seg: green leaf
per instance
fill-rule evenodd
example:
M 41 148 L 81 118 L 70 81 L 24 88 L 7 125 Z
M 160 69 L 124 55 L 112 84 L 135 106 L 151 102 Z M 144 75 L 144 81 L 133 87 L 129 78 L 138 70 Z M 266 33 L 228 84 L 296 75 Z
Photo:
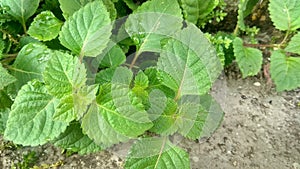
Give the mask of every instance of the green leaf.
M 135 96 L 142 100 L 143 105 L 147 105 L 148 103 L 148 92 L 146 90 L 148 87 L 149 81 L 148 77 L 144 74 L 145 73 L 141 71 L 135 76 L 134 83 L 134 87 L 132 88 L 132 92 L 133 92 Z
M 246 5 L 244 9 L 243 10 L 243 14 L 244 18 L 251 14 L 253 10 L 253 8 L 257 5 L 258 5 L 259 0 L 241 0 L 245 2 L 243 3 L 246 3 Z M 260 2 L 261 4 L 261 1 Z
M 54 145 L 73 152 L 77 152 L 82 155 L 99 151 L 100 149 L 101 151 L 101 147 L 95 144 L 87 135 L 83 134 L 79 122 L 74 122 L 69 125 L 64 133 L 63 133 L 54 141 Z
M 237 62 L 240 69 L 244 78 L 248 76 L 253 76 L 257 74 L 261 69 L 261 67 L 263 59 L 262 53 L 260 50 L 253 48 L 244 47 L 243 44 L 243 39 L 236 37 L 233 43 L 234 50 L 234 54 L 236 58 L 236 62 Z
M 186 20 L 192 23 L 197 24 L 198 22 L 198 20 L 204 20 L 207 15 L 212 12 L 215 7 L 219 4 L 219 0 L 180 0 L 180 4 L 183 11 L 184 17 Z M 200 22 L 201 24 L 201 21 Z
M 57 19 L 51 11 L 43 11 L 35 17 L 29 28 L 27 33 L 31 36 L 39 40 L 44 41 L 48 41 L 54 39 L 58 36 L 60 29 L 63 23 L 58 19 Z
M 171 76 L 175 80 L 177 88 L 175 90 L 177 99 L 184 95 L 204 94 L 208 91 L 221 72 L 222 68 L 222 64 L 217 56 L 213 46 L 209 42 L 203 34 L 196 26 L 188 24 L 188 26 L 181 31 L 177 33 L 174 39 L 170 40 L 167 45 L 165 45 L 162 52 L 157 64 L 157 68 L 165 72 Z
M 36 44 L 30 43 L 22 48 L 20 52 L 19 52 L 15 61 L 13 65 L 13 69 L 12 74 L 17 78 L 17 82 L 15 84 L 17 88 L 18 89 L 29 81 L 33 80 L 34 79 L 42 80 L 43 79 L 42 74 L 42 72 L 44 72 L 46 64 L 51 57 L 52 53 L 51 49 L 50 51 L 46 46 L 40 44 Z
M 64 121 L 68 123 L 75 119 L 80 119 L 84 114 L 87 110 L 88 107 L 96 97 L 96 94 L 98 90 L 98 85 L 94 85 L 92 86 L 85 86 L 81 88 L 75 93 L 64 96 L 60 101 L 59 105 L 57 107 L 56 111 L 54 115 L 54 119 L 57 120 Z
M 11 9 L 7 12 L 11 15 L 20 22 L 20 23 L 25 24 L 26 20 L 34 14 L 38 7 L 40 1 L 38 0 L 2 0 L 1 2 L 2 6 L 7 6 Z
M 280 50 L 278 51 L 274 51 L 271 56 L 271 64 L 270 69 L 271 77 L 274 81 L 275 82 L 277 91 L 290 90 L 300 87 L 300 73 L 299 69 L 300 65 L 300 58 L 298 57 L 290 57 L 286 56 L 284 52 Z
M 52 57 L 49 61 L 45 70 L 44 74 L 44 78 L 46 86 L 49 92 L 56 97 L 61 99 L 59 104 L 54 115 L 54 119 L 57 120 L 64 121 L 68 123 L 73 120 L 81 118 L 86 111 L 88 107 L 96 97 L 96 93 L 98 89 L 98 85 L 86 86 L 86 80 L 87 82 L 86 74 L 86 70 L 84 64 L 79 62 L 78 58 L 62 52 L 55 51 Z
M 48 90 L 51 94 L 58 98 L 61 98 L 68 94 L 72 94 L 74 89 L 74 91 L 75 91 L 79 89 L 83 86 L 85 85 L 86 79 L 86 70 L 84 64 L 79 62 L 78 58 L 68 54 L 57 51 L 55 51 L 52 56 L 47 65 L 43 74 L 45 83 Z
M 116 68 L 116 75 L 119 76 L 114 76 L 112 80 L 112 84 L 105 84 L 100 87 L 99 94 L 97 97 L 97 105 L 93 107 L 93 112 L 90 107 L 90 109 L 87 114 L 83 117 L 83 121 L 82 125 L 84 132 L 98 144 L 108 146 L 119 142 L 125 140 L 129 137 L 134 138 L 142 134 L 147 130 L 152 127 L 152 124 L 140 101 L 135 97 L 129 89 L 129 85 L 131 82 L 133 76 L 131 71 L 125 68 Z M 101 126 L 96 123 L 101 123 Z M 115 137 L 115 139 L 111 139 Z
M 35 146 L 44 144 L 51 140 L 55 138 L 66 129 L 67 125 L 66 123 L 55 121 L 53 119 L 53 115 L 57 104 L 57 100 L 48 94 L 47 90 L 43 84 L 37 81 L 31 81 L 22 87 L 17 96 L 14 103 L 13 103 L 5 131 L 4 136 L 5 139 L 12 141 L 16 144 L 21 144 L 25 146 Z
M 79 9 L 83 7 L 88 3 L 94 1 L 92 0 L 59 0 L 61 11 L 62 9 L 63 15 L 66 19 L 72 16 L 74 12 L 78 11 Z
M 175 96 L 174 90 L 178 89 L 178 85 L 177 85 L 175 80 L 169 75 L 165 72 L 157 69 L 153 67 L 150 68 L 147 68 L 144 72 L 147 76 L 149 80 L 149 90 L 153 90 L 156 89 L 161 91 L 164 92 L 165 95 L 171 98 L 174 98 Z
M 7 107 L 6 109 L 0 109 L 0 134 L 2 135 L 4 132 L 6 127 L 7 119 L 8 121 L 9 111 L 10 111 Z
M 96 144 L 101 146 L 102 148 L 106 148 L 111 146 L 120 142 L 124 142 L 129 140 L 129 138 L 120 133 L 113 128 L 112 127 L 103 117 L 101 110 L 97 103 L 92 103 L 87 113 L 83 118 L 82 121 L 82 125 L 81 125 L 83 132 L 89 136 L 89 138 L 93 139 Z
M 122 64 L 126 61 L 126 57 L 124 52 L 123 51 L 118 45 L 115 45 L 110 48 L 106 48 L 101 55 L 104 55 L 99 57 L 103 57 L 103 58 L 100 63 L 100 68 L 103 68 L 116 67 Z M 110 46 L 109 44 L 108 46 Z
M 111 33 L 112 27 L 110 23 L 109 13 L 108 13 L 104 4 L 100 1 L 96 1 L 89 3 L 82 8 L 75 12 L 72 17 L 68 18 L 68 19 L 63 26 L 61 31 L 59 35 L 59 39 L 62 45 L 69 49 L 74 53 L 81 57 L 86 56 L 95 57 L 102 52 L 102 51 L 106 46 L 109 40 Z
M 192 127 L 187 130 L 189 132 L 184 132 L 183 135 L 188 138 L 193 139 L 199 139 L 202 137 L 210 137 L 213 133 L 219 126 L 221 123 L 223 119 L 224 113 L 222 109 L 218 103 L 208 94 L 207 94 L 200 97 L 200 103 L 201 105 L 199 113 L 198 111 L 197 117 L 193 123 Z
M 132 1 L 134 0 L 123 0 L 126 4 L 128 7 L 129 8 L 133 11 L 137 9 L 138 7 L 139 6 Z
M 156 169 L 165 169 L 172 168 L 189 169 L 190 165 L 189 157 L 188 153 L 180 148 L 175 146 L 170 143 L 170 141 L 165 138 L 144 138 L 139 140 L 131 147 L 130 152 L 126 161 L 125 165 L 125 169 L 135 169 L 139 168 Z
M 138 47 L 139 53 L 146 51 L 150 51 L 159 52 L 161 49 L 161 44 L 164 39 L 172 35 L 177 31 L 181 29 L 182 25 L 182 17 L 180 7 L 177 1 L 171 0 L 151 0 L 153 1 L 148 1 L 144 3 L 133 12 L 128 18 L 125 24 L 125 28 L 128 33 Z
M 103 101 L 101 97 L 97 98 L 99 108 L 104 117 L 114 129 L 123 134 L 130 137 L 136 137 L 144 133 L 148 129 L 152 127 L 152 124 L 149 118 L 147 112 L 143 108 L 141 102 L 135 97 L 133 95 L 129 88 L 133 75 L 131 71 L 125 68 L 121 67 L 117 68 L 115 74 L 119 76 L 113 76 L 111 90 L 107 98 Z M 99 91 L 99 95 L 103 94 Z
M 5 87 L 12 83 L 16 81 L 16 78 L 9 74 L 7 70 L 4 68 L 3 67 L 1 63 L 0 64 L 0 91 Z
M 63 15 L 65 19 L 66 19 L 71 16 L 72 16 L 74 12 L 78 11 L 79 9 L 83 7 L 88 3 L 93 1 L 95 0 L 59 0 L 61 10 L 63 11 Z M 111 20 L 115 20 L 117 15 L 117 12 L 115 8 L 114 3 L 110 0 L 102 0 L 107 9 L 110 14 L 110 18 Z
M 177 116 L 177 110 L 178 106 L 176 102 L 172 99 L 166 98 L 162 96 L 156 96 L 156 93 L 152 92 L 149 97 L 150 99 L 151 107 L 148 111 L 150 119 L 152 120 L 154 125 L 150 130 L 152 132 L 163 135 L 171 135 L 175 133 L 178 129 L 179 126 L 176 124 Z
M 115 7 L 114 2 L 110 0 L 102 0 L 102 1 L 110 15 L 110 18 L 113 22 L 117 17 L 117 11 Z
M 114 77 L 115 72 L 116 68 L 114 67 L 110 68 L 109 68 L 102 70 L 96 74 L 96 75 L 95 83 L 102 84 L 100 85 L 111 82 L 113 77 Z
M 299 18 L 300 12 L 300 1 L 298 0 L 270 0 L 269 6 L 270 16 L 273 23 L 277 29 L 281 30 L 285 30 L 294 31 L 300 28 L 300 22 Z
M 288 44 L 288 45 L 285 49 L 285 51 L 298 54 L 300 55 L 300 33 L 298 32 L 297 34 L 293 36 L 291 40 Z

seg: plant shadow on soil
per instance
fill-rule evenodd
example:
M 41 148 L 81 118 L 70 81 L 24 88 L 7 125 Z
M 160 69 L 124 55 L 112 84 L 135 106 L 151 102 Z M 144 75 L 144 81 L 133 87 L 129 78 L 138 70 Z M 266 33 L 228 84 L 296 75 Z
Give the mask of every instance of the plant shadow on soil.
M 224 120 L 219 129 L 209 138 L 203 139 L 196 142 L 187 140 L 183 140 L 178 144 L 190 153 L 191 167 L 194 169 L 228 169 L 232 168 L 255 169 L 272 169 L 276 168 L 285 169 L 300 169 L 300 109 L 299 105 L 300 99 L 300 89 L 288 92 L 276 93 L 274 88 L 272 88 L 266 84 L 264 79 L 254 77 L 245 79 L 238 79 L 227 76 L 223 76 L 216 81 L 211 93 L 221 105 L 225 113 Z M 12 165 L 22 161 L 22 155 L 34 150 L 39 158 L 36 162 L 35 166 L 51 165 L 60 161 L 64 164 L 56 168 L 68 169 L 75 168 L 81 169 L 90 168 L 122 168 L 124 157 L 128 148 L 127 143 L 119 147 L 117 146 L 109 151 L 105 151 L 93 154 L 82 156 L 75 154 L 68 157 L 59 150 L 50 145 L 46 145 L 37 147 L 26 147 L 15 150 L 9 149 L 0 149 L 0 168 L 7 169 Z M 0 145 L 7 144 L 0 140 Z

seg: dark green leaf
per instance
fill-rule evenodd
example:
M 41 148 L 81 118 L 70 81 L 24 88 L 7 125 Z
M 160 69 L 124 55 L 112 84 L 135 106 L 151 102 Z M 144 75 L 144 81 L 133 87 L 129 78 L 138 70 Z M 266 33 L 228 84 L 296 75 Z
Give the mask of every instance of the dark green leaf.
M 257 74 L 261 69 L 261 67 L 263 59 L 262 52 L 259 50 L 254 48 L 244 47 L 243 44 L 243 39 L 236 37 L 233 43 L 234 50 L 234 54 L 236 58 L 236 60 L 244 78 L 248 76 L 253 76 Z

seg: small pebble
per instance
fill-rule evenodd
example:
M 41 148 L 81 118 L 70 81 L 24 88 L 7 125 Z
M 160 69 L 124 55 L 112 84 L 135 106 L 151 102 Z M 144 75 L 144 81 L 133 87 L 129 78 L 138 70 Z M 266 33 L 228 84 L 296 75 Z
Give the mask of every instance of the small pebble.
M 300 164 L 298 163 L 293 163 L 293 165 L 294 169 L 300 169 Z
M 261 87 L 261 83 L 257 82 L 255 82 L 254 85 L 255 86 L 259 87 L 260 85 Z

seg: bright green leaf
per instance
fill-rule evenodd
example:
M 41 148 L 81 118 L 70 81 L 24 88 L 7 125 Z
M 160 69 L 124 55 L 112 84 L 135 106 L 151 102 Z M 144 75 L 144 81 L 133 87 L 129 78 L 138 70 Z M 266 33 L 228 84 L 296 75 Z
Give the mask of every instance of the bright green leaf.
M 112 79 L 115 74 L 115 72 L 116 68 L 114 67 L 110 68 L 109 68 L 102 70 L 96 74 L 95 84 L 96 83 L 98 83 L 102 85 L 103 84 L 111 82 Z
M 102 51 L 106 46 L 109 40 L 111 33 L 112 27 L 110 23 L 109 13 L 108 13 L 104 4 L 100 1 L 96 1 L 89 3 L 82 8 L 75 12 L 72 17 L 68 18 L 68 19 L 63 26 L 61 31 L 59 35 L 59 39 L 62 45 L 69 49 L 74 53 L 81 57 L 86 56 L 95 57 L 102 52 Z
M 28 34 L 33 37 L 39 40 L 44 41 L 48 41 L 54 39 L 58 36 L 60 29 L 63 23 L 58 19 L 57 19 L 51 11 L 44 11 L 42 12 L 34 18 L 34 20 L 31 24 L 28 30 Z
M 22 48 L 17 57 L 13 65 L 13 69 L 12 74 L 17 78 L 17 82 L 15 83 L 17 88 L 18 89 L 29 81 L 33 79 L 43 80 L 42 79 L 42 72 L 44 72 L 46 64 L 51 57 L 52 53 L 52 51 L 47 48 L 47 47 L 43 45 L 30 43 Z
M 102 0 L 102 1 L 104 4 L 106 8 L 110 15 L 110 18 L 112 21 L 116 19 L 117 17 L 117 11 L 113 2 L 111 1 L 113 0 Z
M 53 119 L 53 115 L 57 104 L 57 100 L 48 94 L 47 90 L 43 84 L 37 81 L 32 81 L 22 87 L 17 96 L 12 106 L 11 110 L 5 131 L 4 136 L 5 139 L 13 141 L 16 144 L 21 144 L 25 146 L 29 145 L 31 146 L 42 145 L 55 138 L 66 129 L 67 125 L 66 123 L 55 121 Z
M 0 64 L 0 90 L 4 89 L 3 88 L 16 81 L 16 78 L 8 73 L 8 71 L 4 68 L 3 67 L 1 63 Z
M 299 69 L 300 65 L 300 58 L 298 57 L 290 57 L 286 56 L 284 52 L 280 50 L 278 51 L 274 51 L 271 56 L 271 64 L 270 69 L 271 77 L 274 81 L 275 82 L 277 91 L 290 90 L 300 87 L 300 73 Z
M 122 64 L 126 61 L 126 57 L 124 52 L 123 51 L 119 46 L 115 44 L 114 46 L 113 46 L 109 49 L 106 48 L 101 55 L 104 55 L 99 57 L 103 57 L 103 58 L 100 62 L 100 68 L 105 68 L 114 67 L 118 66 Z M 108 46 L 110 46 L 109 44 Z
M 96 152 L 102 149 L 101 148 L 93 142 L 88 136 L 83 134 L 80 125 L 80 123 L 76 122 L 73 123 L 71 123 L 70 126 L 67 127 L 66 131 L 59 136 L 54 142 L 54 145 L 73 152 L 77 152 L 82 155 L 84 154 Z
M 174 98 L 175 96 L 174 90 L 175 92 L 177 88 L 178 90 L 178 85 L 177 85 L 175 80 L 169 75 L 165 72 L 152 67 L 151 68 L 147 68 L 144 72 L 147 76 L 149 80 L 149 84 L 148 87 L 150 90 L 157 89 L 163 92 L 164 92 L 165 95 L 171 98 Z
M 0 2 L 2 5 L 3 6 L 7 6 L 11 9 L 7 12 L 11 15 L 21 23 L 25 25 L 26 20 L 34 14 L 38 7 L 40 1 L 38 0 L 3 0 Z
M 125 28 L 128 33 L 138 47 L 139 52 L 146 51 L 150 51 L 159 52 L 161 48 L 161 44 L 164 39 L 172 35 L 177 31 L 181 29 L 182 25 L 182 17 L 180 7 L 177 1 L 171 0 L 151 0 L 153 1 L 148 1 L 144 3 L 133 12 L 128 18 L 125 24 Z
M 285 49 L 285 51 L 298 54 L 300 55 L 300 33 L 298 32 L 297 34 L 293 36 L 291 40 L 288 44 L 288 45 Z
M 114 76 L 112 80 L 111 91 L 108 96 L 108 100 L 101 101 L 101 97 L 97 99 L 98 101 L 98 105 L 103 116 L 105 120 L 107 120 L 112 127 L 119 132 L 127 136 L 132 137 L 136 137 L 141 134 L 142 134 L 148 129 L 152 127 L 152 124 L 149 118 L 147 112 L 143 108 L 141 102 L 139 102 L 137 98 L 135 98 L 129 88 L 133 75 L 131 71 L 125 68 L 121 67 L 116 69 L 115 73 L 119 76 Z M 100 92 L 99 93 L 100 95 L 104 95 Z
M 78 11 L 79 9 L 83 7 L 88 3 L 94 1 L 92 0 L 59 0 L 61 11 L 62 9 L 63 15 L 66 19 L 72 16 L 74 12 Z
M 212 12 L 215 7 L 219 4 L 219 0 L 180 0 L 180 4 L 183 11 L 184 17 L 186 20 L 192 23 L 197 24 L 198 22 L 199 19 L 201 24 L 201 20 L 204 20 L 207 15 Z
M 59 98 L 63 97 L 67 94 L 72 94 L 73 90 L 77 90 L 83 86 L 85 85 L 86 79 L 86 70 L 84 64 L 80 63 L 77 57 L 73 57 L 73 56 L 66 53 L 58 52 L 60 51 L 55 51 L 52 56 L 47 65 L 43 74 L 45 83 L 48 90 L 51 94 Z
M 184 95 L 204 94 L 208 91 L 221 72 L 222 68 L 221 62 L 217 56 L 215 51 L 213 47 L 206 38 L 200 30 L 195 26 L 189 24 L 186 28 L 176 34 L 176 36 L 165 45 L 162 52 L 157 64 L 157 68 L 165 72 L 171 76 L 176 82 L 177 87 L 175 90 L 177 99 Z
M 44 78 L 46 86 L 49 92 L 56 97 L 61 99 L 59 104 L 54 115 L 54 119 L 67 122 L 73 121 L 72 120 L 81 118 L 86 111 L 88 107 L 92 102 L 95 98 L 98 87 L 97 85 L 91 86 L 86 86 L 87 77 L 85 68 L 84 64 L 79 61 L 77 57 L 74 57 L 68 54 L 56 51 L 51 58 L 48 63 L 44 73 Z
M 189 169 L 190 165 L 189 156 L 187 152 L 176 146 L 171 144 L 170 141 L 163 137 L 164 138 L 143 138 L 139 140 L 131 147 L 130 152 L 126 161 L 125 165 L 125 169 L 138 169 L 142 168 L 153 169 L 165 169 L 172 168 Z
M 98 90 L 98 85 L 94 85 L 92 86 L 85 86 L 79 89 L 80 90 L 75 93 L 71 94 L 65 96 L 61 99 L 59 104 L 54 115 L 54 119 L 57 120 L 68 122 L 70 122 L 75 119 L 80 119 L 84 114 L 87 110 L 88 107 L 96 97 L 96 94 Z
M 142 88 L 140 89 L 145 89 L 147 88 L 149 84 L 149 80 L 147 76 L 146 76 L 144 72 L 140 71 L 140 73 L 139 71 L 135 77 L 135 80 L 134 81 L 135 87 Z
M 243 40 L 240 38 L 235 38 L 234 42 L 233 43 L 234 50 L 234 54 L 236 58 L 236 62 L 237 62 L 240 69 L 244 78 L 248 76 L 253 76 L 257 74 L 261 69 L 261 67 L 263 59 L 262 52 L 259 50 L 254 48 L 244 47 L 243 44 Z
M 150 98 L 151 108 L 148 110 L 149 116 L 153 122 L 154 126 L 149 130 L 152 132 L 163 135 L 171 135 L 175 133 L 178 129 L 179 125 L 175 124 L 178 117 L 177 116 L 177 103 L 172 99 L 167 99 L 163 96 L 158 96 L 152 92 L 150 95 Z
M 59 0 L 61 10 L 63 11 L 63 15 L 66 19 L 71 16 L 72 16 L 74 12 L 78 11 L 79 9 L 83 7 L 88 3 L 93 1 L 95 0 Z M 102 0 L 102 1 L 106 7 L 110 14 L 110 19 L 112 20 L 116 19 L 117 12 L 114 6 L 114 3 L 110 0 Z
M 299 17 L 300 13 L 300 1 L 298 0 L 270 0 L 269 6 L 270 16 L 271 19 L 277 29 L 282 30 L 288 30 L 293 31 L 298 29 L 299 27 L 300 29 L 300 21 Z

